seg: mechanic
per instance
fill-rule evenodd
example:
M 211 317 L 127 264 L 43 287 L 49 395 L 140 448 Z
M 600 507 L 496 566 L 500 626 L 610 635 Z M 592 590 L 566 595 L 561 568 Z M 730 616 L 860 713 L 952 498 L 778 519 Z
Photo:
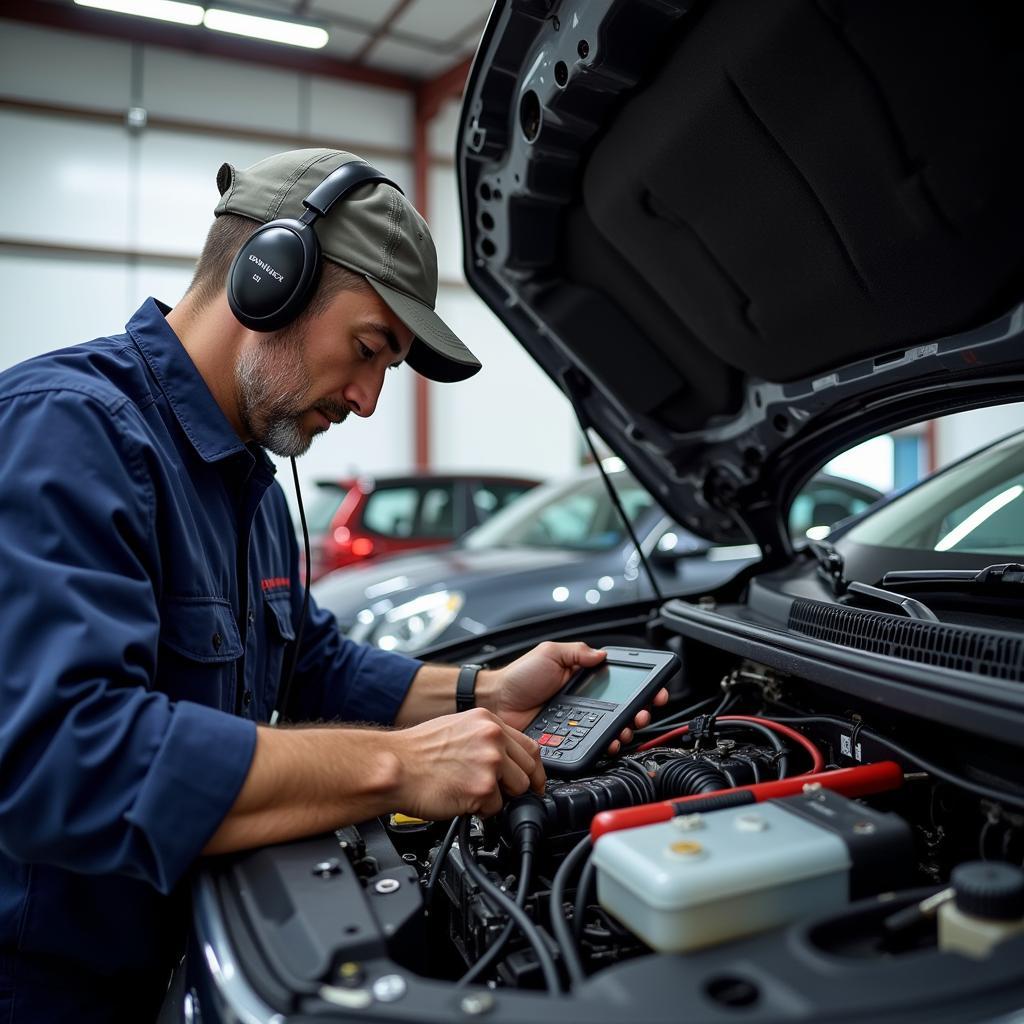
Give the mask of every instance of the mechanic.
M 481 364 L 436 315 L 437 259 L 426 223 L 391 184 L 366 183 L 343 198 L 315 226 L 327 262 L 309 305 L 290 325 L 271 333 L 253 332 L 235 319 L 224 285 L 235 253 L 262 222 L 303 213 L 302 200 L 330 173 L 356 157 L 330 150 L 303 150 L 270 157 L 244 170 L 221 168 L 216 216 L 188 291 L 173 311 L 149 298 L 120 334 L 32 359 L 0 374 L 0 578 L 5 598 L 0 629 L 0 1021 L 152 1021 L 182 949 L 187 919 L 188 874 L 199 858 L 310 835 L 397 809 L 428 819 L 497 812 L 505 797 L 544 786 L 537 746 L 520 731 L 577 666 L 596 664 L 604 655 L 583 644 L 543 644 L 503 669 L 463 673 L 463 711 L 455 714 L 458 667 L 431 665 L 347 641 L 311 599 L 295 653 L 305 590 L 290 515 L 267 454 L 296 457 L 330 424 L 373 413 L 388 369 L 403 362 L 434 381 L 467 379 Z M 287 718 L 302 727 L 267 726 L 294 651 L 295 665 Z

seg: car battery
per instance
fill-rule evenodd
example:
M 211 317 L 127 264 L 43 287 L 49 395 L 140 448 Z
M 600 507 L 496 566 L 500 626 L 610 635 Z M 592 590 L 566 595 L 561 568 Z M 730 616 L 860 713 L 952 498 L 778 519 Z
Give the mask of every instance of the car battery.
M 609 833 L 599 839 L 593 851 L 599 904 L 656 951 L 669 953 L 694 950 L 789 923 L 809 914 L 821 915 L 854 899 L 906 885 L 914 861 L 910 828 L 898 816 L 876 811 L 823 788 L 778 801 L 674 818 L 670 821 Z

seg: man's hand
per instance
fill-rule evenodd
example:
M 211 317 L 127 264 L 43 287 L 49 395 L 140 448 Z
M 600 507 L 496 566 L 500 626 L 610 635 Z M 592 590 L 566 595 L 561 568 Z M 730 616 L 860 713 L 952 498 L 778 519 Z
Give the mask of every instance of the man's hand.
M 605 657 L 605 652 L 590 647 L 584 643 L 563 643 L 545 642 L 503 668 L 490 673 L 489 686 L 493 691 L 490 705 L 500 719 L 517 730 L 524 730 L 550 698 L 561 689 L 578 669 L 599 664 Z M 609 745 L 609 753 L 614 754 L 633 739 L 633 729 L 628 727 Z M 650 722 L 650 712 L 644 708 L 635 716 L 634 728 L 642 728 Z M 668 701 L 668 691 L 663 688 L 655 696 L 652 706 L 661 706 Z
M 466 712 L 440 717 L 410 728 L 380 734 L 385 746 L 397 759 L 399 766 L 393 804 L 396 810 L 428 820 L 438 820 L 471 813 L 487 815 L 499 812 L 506 796 L 518 796 L 530 789 L 543 794 L 545 778 L 537 744 L 487 710 L 476 708 Z

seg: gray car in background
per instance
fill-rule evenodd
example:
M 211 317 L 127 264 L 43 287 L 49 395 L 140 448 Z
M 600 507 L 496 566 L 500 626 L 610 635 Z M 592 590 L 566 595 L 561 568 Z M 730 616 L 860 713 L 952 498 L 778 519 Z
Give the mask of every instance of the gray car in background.
M 368 565 L 347 567 L 326 575 L 311 588 L 316 601 L 334 614 L 343 633 L 388 650 L 416 654 L 437 643 L 461 639 L 543 615 L 618 604 L 653 596 L 636 551 L 595 467 L 571 479 L 543 485 L 521 497 L 452 546 L 421 553 L 383 558 Z M 721 585 L 760 555 L 756 544 L 713 546 L 682 527 L 663 511 L 617 459 L 607 459 L 605 467 L 663 594 L 701 593 Z M 789 517 L 793 537 L 822 537 L 835 523 L 865 510 L 882 495 L 861 483 L 826 474 L 817 474 L 796 498 Z

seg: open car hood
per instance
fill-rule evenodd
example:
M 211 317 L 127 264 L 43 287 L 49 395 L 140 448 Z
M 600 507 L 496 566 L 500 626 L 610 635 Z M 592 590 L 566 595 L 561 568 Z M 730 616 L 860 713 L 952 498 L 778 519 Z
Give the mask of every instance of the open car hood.
M 467 83 L 457 147 L 467 280 L 594 427 L 679 522 L 714 541 L 757 540 L 771 562 L 790 553 L 784 513 L 800 484 L 828 458 L 865 437 L 937 414 L 1020 399 L 1024 370 L 1024 230 L 1024 139 L 1018 129 L 1024 89 L 1023 18 L 1016 5 L 846 0 L 720 0 L 701 4 L 660 0 L 498 0 Z

